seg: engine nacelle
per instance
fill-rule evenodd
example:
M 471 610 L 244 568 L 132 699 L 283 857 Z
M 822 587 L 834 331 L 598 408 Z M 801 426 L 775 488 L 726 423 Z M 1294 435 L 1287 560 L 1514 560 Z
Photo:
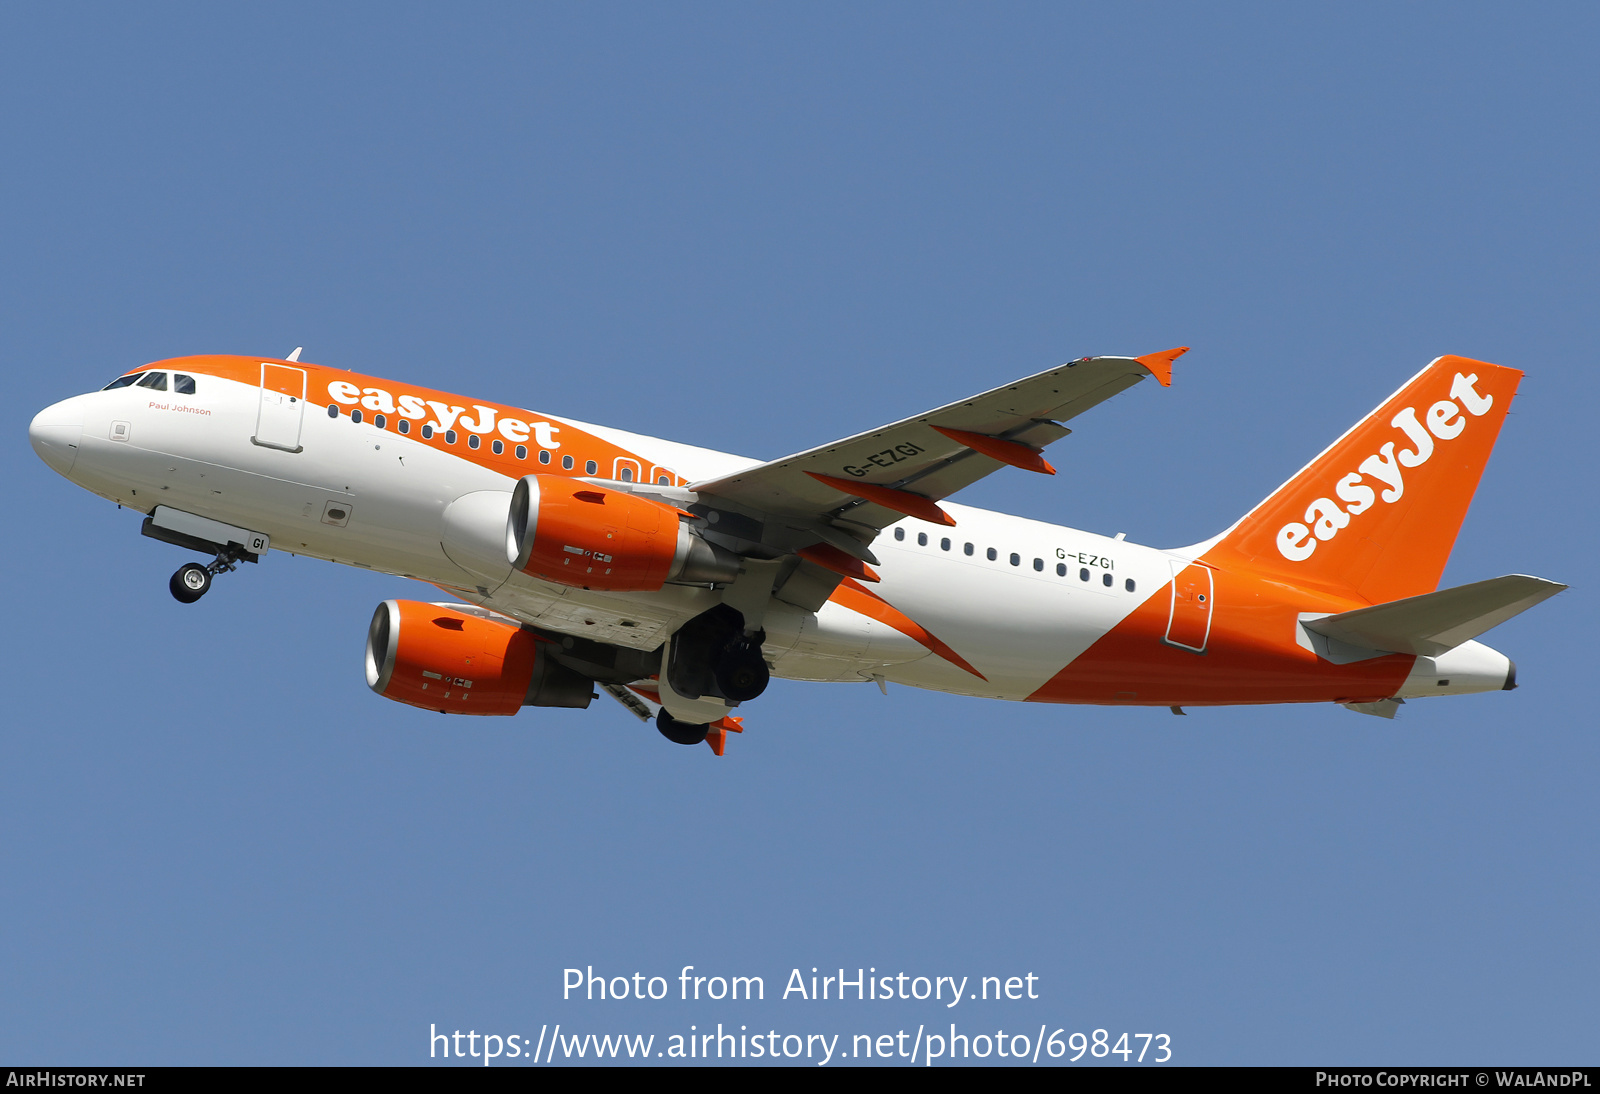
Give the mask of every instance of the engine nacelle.
M 533 634 L 514 625 L 465 613 L 444 606 L 410 601 L 388 600 L 378 606 L 369 629 L 366 650 L 366 675 L 369 686 L 381 696 L 425 709 L 448 713 L 484 715 L 513 715 L 523 706 L 587 707 L 592 697 L 592 681 L 554 661 Z
M 732 581 L 738 574 L 738 558 L 702 539 L 680 522 L 678 510 L 648 498 L 560 476 L 534 474 L 519 481 L 513 493 L 507 525 L 506 550 L 508 561 L 520 572 L 569 586 L 612 591 L 657 591 L 669 582 L 704 583 Z

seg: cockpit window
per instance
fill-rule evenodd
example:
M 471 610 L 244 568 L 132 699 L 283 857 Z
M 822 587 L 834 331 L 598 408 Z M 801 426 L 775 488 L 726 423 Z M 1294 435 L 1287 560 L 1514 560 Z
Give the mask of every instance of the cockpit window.
M 136 373 L 134 374 L 120 376 L 102 389 L 107 391 L 126 387 L 131 385 L 138 381 L 144 374 L 142 373 Z
M 184 374 L 174 374 L 174 391 L 179 394 L 191 395 L 195 394 L 196 388 L 194 377 Z
M 138 382 L 137 386 L 159 391 L 167 391 L 167 373 L 157 371 L 147 373 Z

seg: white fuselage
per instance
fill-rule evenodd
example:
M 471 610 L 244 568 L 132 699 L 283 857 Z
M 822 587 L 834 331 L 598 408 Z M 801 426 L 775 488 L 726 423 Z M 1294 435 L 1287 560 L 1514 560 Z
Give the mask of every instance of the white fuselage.
M 545 580 L 514 569 L 506 551 L 507 512 L 518 479 L 530 473 L 683 485 L 740 472 L 758 461 L 576 421 L 517 419 L 515 408 L 427 403 L 451 424 L 422 425 L 422 398 L 354 385 L 319 367 L 320 393 L 308 402 L 269 391 L 268 369 L 305 384 L 303 368 L 261 364 L 261 383 L 202 374 L 192 395 L 170 388 L 122 387 L 70 398 L 39 413 L 29 430 L 35 449 L 56 471 L 97 494 L 147 514 L 163 507 L 269 536 L 272 548 L 428 582 L 461 599 L 541 628 L 644 651 L 659 649 L 681 625 L 720 603 L 724 593 L 709 586 L 668 584 L 654 592 L 602 592 Z M 1208 544 L 1167 552 L 1064 527 L 945 502 L 954 528 L 909 517 L 883 530 L 872 544 L 879 581 L 870 590 L 848 581 L 814 612 L 774 598 L 764 614 L 764 655 L 776 675 L 799 680 L 893 682 L 961 694 L 1017 700 L 1133 704 L 1340 701 L 1492 690 L 1512 679 L 1509 660 L 1472 641 L 1436 658 L 1376 654 L 1353 666 L 1321 658 L 1300 631 L 1300 616 L 1340 612 L 1359 605 L 1345 599 L 1196 561 Z M 596 458 L 571 456 L 581 444 Z
M 718 602 L 712 589 L 670 585 L 656 593 L 602 593 L 560 585 L 512 571 L 499 547 L 514 479 L 418 441 L 305 407 L 298 453 L 252 443 L 258 420 L 258 388 L 235 381 L 205 376 L 199 394 L 188 396 L 133 387 L 81 395 L 50 408 L 51 418 L 82 425 L 75 453 L 63 474 L 101 496 L 146 513 L 159 504 L 265 533 L 276 549 L 429 582 L 476 603 L 543 627 L 640 649 L 654 649 L 681 623 Z M 963 670 L 891 626 L 830 603 L 814 614 L 777 602 L 766 617 L 766 653 L 776 675 L 803 680 L 886 680 L 964 694 L 1022 700 L 1169 581 L 1177 555 L 1047 523 L 946 503 L 959 527 L 949 528 L 907 518 L 876 539 L 882 583 L 874 590 L 956 649 L 986 680 Z M 696 480 L 755 465 L 758 461 L 597 426 L 569 423 Z

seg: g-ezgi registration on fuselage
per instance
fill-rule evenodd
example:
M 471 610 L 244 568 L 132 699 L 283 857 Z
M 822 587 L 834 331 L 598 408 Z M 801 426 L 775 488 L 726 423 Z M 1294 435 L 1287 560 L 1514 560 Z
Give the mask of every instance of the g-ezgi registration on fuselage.
M 179 568 L 170 585 L 179 601 L 199 600 L 216 576 L 277 549 L 431 582 L 459 602 L 384 601 L 367 632 L 366 679 L 379 695 L 441 713 L 512 715 L 525 705 L 585 707 L 601 690 L 681 744 L 707 741 L 720 756 L 737 707 L 762 695 L 771 673 L 797 680 L 897 683 L 966 695 L 1040 702 L 1162 706 L 1326 702 L 1389 717 L 1403 699 L 1513 688 L 1515 665 L 1474 638 L 1566 586 L 1518 574 L 1435 590 L 1522 373 L 1459 357 L 1440 357 L 1223 534 L 1171 551 L 944 502 L 964 486 L 1005 466 L 1053 475 L 1041 451 L 1070 431 L 1062 424 L 1150 376 L 1166 387 L 1180 349 L 1141 357 L 1087 357 L 900 422 L 767 463 L 299 361 L 207 355 L 159 361 L 38 413 L 29 437 L 44 462 L 82 487 L 144 514 L 143 533 L 211 557 Z

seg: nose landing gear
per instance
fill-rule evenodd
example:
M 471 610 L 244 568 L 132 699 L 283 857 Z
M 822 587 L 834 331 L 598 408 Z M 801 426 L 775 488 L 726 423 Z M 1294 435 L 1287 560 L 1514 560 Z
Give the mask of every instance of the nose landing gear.
M 215 575 L 233 571 L 248 553 L 238 546 L 231 544 L 218 551 L 213 562 L 207 565 L 188 563 L 178 569 L 169 580 L 169 589 L 174 598 L 185 604 L 196 602 L 209 590 Z
M 196 601 L 208 591 L 212 582 L 212 576 L 205 567 L 195 563 L 188 563 L 175 572 L 169 582 L 169 588 L 174 598 L 183 603 L 192 603 Z

